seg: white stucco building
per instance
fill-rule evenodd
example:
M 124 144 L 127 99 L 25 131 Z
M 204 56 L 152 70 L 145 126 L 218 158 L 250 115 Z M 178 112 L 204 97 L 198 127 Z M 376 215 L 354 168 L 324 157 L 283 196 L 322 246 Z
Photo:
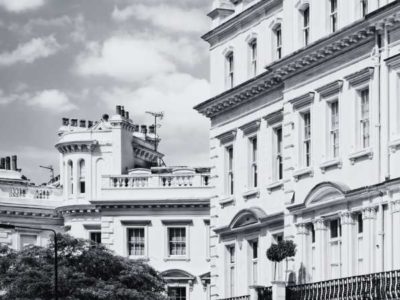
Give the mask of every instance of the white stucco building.
M 61 172 L 58 184 L 61 188 L 29 186 L 27 182 L 21 179 L 21 174 L 17 169 L 6 166 L 1 171 L 0 198 L 0 223 L 12 224 L 17 226 L 16 230 L 0 229 L 0 242 L 6 243 L 17 249 L 28 243 L 43 245 L 47 242 L 49 235 L 39 230 L 19 229 L 18 226 L 32 226 L 31 219 L 36 227 L 48 228 L 51 224 L 56 230 L 65 231 L 74 236 L 100 242 L 120 255 L 134 259 L 145 260 L 163 275 L 167 282 L 168 294 L 172 300 L 201 299 L 209 299 L 209 234 L 209 203 L 212 192 L 209 168 L 180 166 L 172 167 L 159 167 L 163 155 L 155 149 L 160 140 L 155 133 L 154 126 L 140 126 L 134 123 L 122 106 L 117 106 L 116 113 L 111 116 L 105 115 L 97 122 L 64 118 L 62 127 L 58 130 L 59 142 L 55 145 L 60 154 L 60 168 Z M 45 210 L 46 219 L 39 219 L 34 210 Z M 44 198 L 36 198 L 37 190 L 43 191 Z M 19 180 L 7 180 L 13 176 Z
M 210 78 L 213 97 L 194 108 L 211 120 L 210 149 L 213 182 L 218 196 L 211 201 L 211 299 L 256 299 L 258 289 L 260 299 L 269 299 L 270 289 L 265 287 L 274 286 L 274 298 L 278 300 L 274 280 L 288 280 L 292 286 L 286 289 L 288 299 L 338 299 L 339 295 L 358 296 L 387 299 L 396 299 L 399 273 L 390 271 L 400 269 L 400 237 L 397 229 L 400 224 L 400 172 L 398 167 L 400 162 L 400 76 L 400 2 L 371 0 L 216 0 L 209 15 L 213 22 L 212 29 L 202 37 L 210 44 Z M 265 254 L 269 246 L 283 238 L 296 241 L 297 255 L 279 267 L 274 279 L 273 266 Z M 367 274 L 371 277 L 352 277 Z

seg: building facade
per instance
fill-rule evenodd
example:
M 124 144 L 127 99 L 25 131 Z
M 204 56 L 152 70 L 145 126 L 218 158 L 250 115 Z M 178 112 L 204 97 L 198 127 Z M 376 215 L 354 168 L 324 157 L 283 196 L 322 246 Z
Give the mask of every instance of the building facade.
M 210 215 L 211 237 L 211 299 L 249 299 L 254 288 L 267 287 L 277 280 L 287 281 L 294 285 L 310 283 L 309 288 L 313 289 L 312 283 L 381 272 L 392 278 L 389 271 L 399 269 L 400 237 L 395 229 L 399 226 L 400 176 L 398 168 L 400 157 L 400 97 L 399 93 L 400 1 L 354 0 L 252 0 L 216 0 L 209 16 L 212 20 L 212 29 L 202 37 L 210 44 L 210 78 L 213 97 L 194 108 L 211 120 L 210 141 L 210 156 L 217 197 L 212 199 Z M 297 255 L 275 267 L 266 257 L 266 250 L 281 239 L 292 240 L 297 244 Z
M 106 114 L 97 122 L 64 118 L 63 123 L 58 132 L 59 140 L 56 147 L 60 154 L 60 175 L 55 186 L 36 187 L 23 180 L 20 172 L 5 166 L 3 171 L 4 183 L 0 187 L 4 198 L 0 199 L 0 222 L 17 226 L 15 230 L 0 229 L 0 242 L 5 242 L 18 250 L 27 244 L 45 245 L 50 235 L 37 229 L 28 229 L 20 228 L 25 225 L 32 227 L 31 218 L 39 228 L 51 228 L 66 232 L 75 237 L 89 239 L 103 244 L 118 254 L 132 259 L 145 260 L 163 275 L 167 283 L 167 292 L 171 300 L 206 299 L 209 295 L 209 238 L 210 234 L 209 215 L 209 203 L 212 191 L 210 180 L 210 169 L 205 167 L 159 166 L 163 156 L 156 148 L 160 140 L 155 131 L 155 126 L 135 125 L 123 107 L 117 106 L 116 113 L 111 116 Z M 39 218 L 35 210 L 41 210 L 46 217 Z M 6 180 L 12 176 L 19 177 L 19 180 Z

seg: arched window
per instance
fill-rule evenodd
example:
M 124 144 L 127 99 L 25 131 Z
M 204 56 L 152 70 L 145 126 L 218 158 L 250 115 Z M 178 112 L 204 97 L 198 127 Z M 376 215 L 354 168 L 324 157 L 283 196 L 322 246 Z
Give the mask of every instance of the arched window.
M 85 162 L 83 159 L 79 161 L 79 193 L 81 194 L 85 194 L 86 190 L 85 182 L 86 172 Z
M 74 192 L 74 188 L 73 171 L 73 163 L 70 159 L 67 164 L 67 178 L 68 184 L 68 194 L 72 195 Z
M 234 84 L 234 54 L 232 50 L 225 55 L 225 64 L 226 84 L 226 88 L 233 88 Z

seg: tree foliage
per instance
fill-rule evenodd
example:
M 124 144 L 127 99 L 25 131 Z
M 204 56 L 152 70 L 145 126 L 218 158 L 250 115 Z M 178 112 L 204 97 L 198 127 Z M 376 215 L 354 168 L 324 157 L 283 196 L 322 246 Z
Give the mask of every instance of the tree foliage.
M 59 299 L 70 300 L 154 300 L 165 300 L 165 283 L 159 273 L 143 261 L 135 261 L 115 255 L 103 245 L 94 243 L 88 240 L 76 239 L 68 235 L 58 234 L 58 270 L 59 277 L 58 281 Z M 54 298 L 54 242 L 47 247 L 29 246 L 18 252 L 14 251 L 6 246 L 0 246 L 0 289 L 4 291 L 0 295 L 0 300 L 25 299 L 38 299 L 49 300 Z
M 278 242 L 278 244 L 272 244 L 268 250 L 267 251 L 267 258 L 271 261 L 276 262 L 280 262 L 285 259 L 291 257 L 295 256 L 296 252 L 296 244 L 291 240 L 283 240 Z

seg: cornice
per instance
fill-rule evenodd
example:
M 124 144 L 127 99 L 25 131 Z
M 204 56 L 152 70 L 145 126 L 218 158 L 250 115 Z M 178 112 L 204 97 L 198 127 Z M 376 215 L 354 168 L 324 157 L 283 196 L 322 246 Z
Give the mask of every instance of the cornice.
M 230 8 L 226 8 L 220 7 L 221 8 L 216 8 L 214 9 L 209 13 L 206 15 L 212 19 L 214 19 L 219 16 L 227 16 L 233 14 L 235 10 Z
M 215 137 L 220 141 L 221 144 L 226 144 L 231 142 L 235 140 L 236 138 L 237 133 L 237 129 L 233 130 L 231 130 L 222 134 L 221 134 Z
M 259 119 L 257 120 L 255 120 L 248 123 L 239 127 L 239 129 L 244 133 L 242 134 L 246 135 L 252 134 L 259 130 L 261 122 Z
M 391 68 L 393 69 L 397 69 L 400 68 L 400 53 L 395 55 L 394 55 L 386 59 L 385 60 L 386 64 Z
M 322 98 L 330 97 L 331 96 L 339 93 L 341 90 L 343 86 L 343 81 L 341 80 L 337 80 L 316 89 L 316 92 L 319 93 Z
M 281 109 L 279 110 L 269 114 L 266 116 L 264 118 L 269 126 L 279 123 L 283 121 L 283 109 Z
M 373 40 L 375 31 L 380 31 L 383 25 L 392 26 L 400 22 L 400 2 L 396 1 L 386 5 L 380 9 L 367 15 L 367 17 L 311 44 L 307 47 L 293 53 L 267 66 L 265 72 L 233 88 L 213 97 L 193 107 L 200 113 L 211 119 L 242 104 L 250 101 L 266 93 L 283 86 L 285 80 L 306 70 L 321 64 L 368 42 Z
M 374 72 L 374 68 L 372 67 L 368 67 L 361 70 L 344 77 L 349 83 L 352 86 L 356 86 L 365 82 L 369 81 L 372 77 Z
M 93 151 L 98 145 L 98 141 L 94 140 L 85 140 L 83 141 L 73 141 L 57 143 L 55 146 L 59 152 L 63 154 L 67 153 L 82 152 L 93 152 Z
M 289 101 L 292 104 L 294 109 L 297 110 L 304 107 L 308 106 L 313 102 L 314 98 L 314 92 L 310 92 L 295 98 Z
M 16 217 L 21 217 L 25 218 L 30 217 L 35 218 L 56 219 L 61 219 L 58 215 L 55 210 L 45 210 L 41 209 L 41 210 L 26 208 L 22 208 L 2 206 L 1 208 L 0 206 L 0 216 L 7 216 L 15 218 Z

